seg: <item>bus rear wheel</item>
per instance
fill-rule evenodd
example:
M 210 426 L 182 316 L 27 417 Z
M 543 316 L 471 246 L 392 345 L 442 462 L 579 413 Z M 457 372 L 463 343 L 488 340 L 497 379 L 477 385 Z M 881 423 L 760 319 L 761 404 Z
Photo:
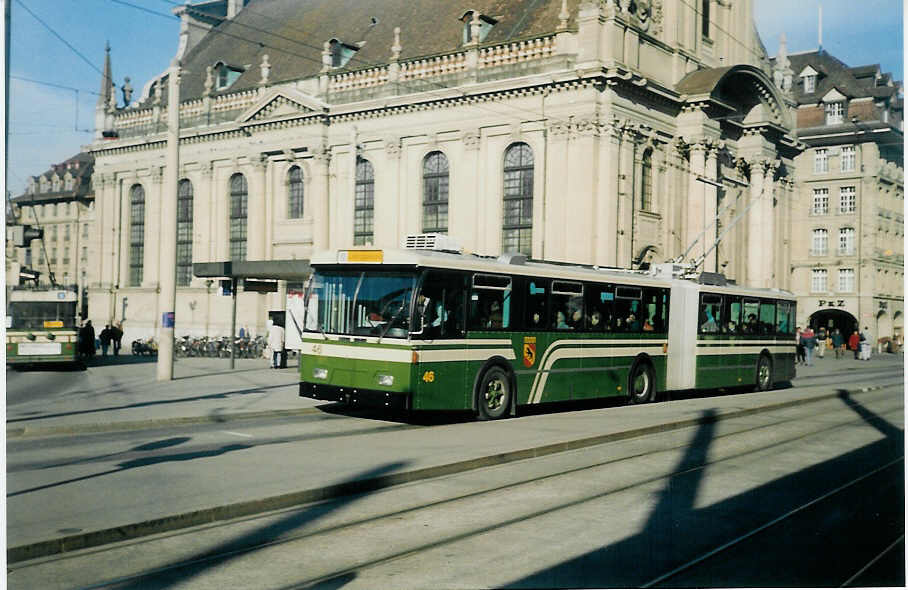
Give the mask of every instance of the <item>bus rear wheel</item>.
M 484 371 L 478 383 L 477 399 L 478 417 L 482 420 L 492 420 L 502 418 L 508 411 L 511 404 L 512 389 L 510 376 L 507 371 L 499 366 L 491 366 Z
M 771 389 L 773 384 L 772 371 L 772 361 L 766 354 L 759 356 L 756 372 L 756 384 L 755 386 L 757 391 L 767 391 Z
M 652 367 L 647 361 L 639 361 L 632 367 L 628 380 L 628 391 L 629 401 L 633 404 L 641 404 L 651 402 L 655 400 L 655 391 L 654 372 Z

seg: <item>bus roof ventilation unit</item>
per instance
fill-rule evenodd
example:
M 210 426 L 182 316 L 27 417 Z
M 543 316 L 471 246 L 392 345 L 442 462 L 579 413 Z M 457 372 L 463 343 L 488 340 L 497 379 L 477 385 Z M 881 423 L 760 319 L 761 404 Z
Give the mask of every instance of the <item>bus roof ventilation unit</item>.
M 405 236 L 402 242 L 402 248 L 406 249 L 425 250 L 451 252 L 461 254 L 463 250 L 462 246 L 454 239 L 449 236 L 442 234 L 410 234 Z
M 699 276 L 698 282 L 705 285 L 722 286 L 726 286 L 728 282 L 724 274 L 712 272 L 702 272 Z
M 507 252 L 500 255 L 497 259 L 497 261 L 504 264 L 517 265 L 525 265 L 527 262 L 527 255 L 520 253 Z

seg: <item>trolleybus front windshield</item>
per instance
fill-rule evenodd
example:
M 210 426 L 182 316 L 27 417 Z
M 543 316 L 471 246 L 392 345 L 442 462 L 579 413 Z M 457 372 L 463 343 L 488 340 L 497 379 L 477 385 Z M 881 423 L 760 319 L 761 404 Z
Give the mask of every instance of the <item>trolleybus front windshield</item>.
M 307 301 L 306 320 L 306 330 L 331 334 L 401 338 L 407 337 L 410 328 L 412 295 L 416 285 L 417 273 L 411 272 L 317 270 L 313 276 Z
M 16 301 L 8 303 L 8 329 L 17 330 L 40 330 L 52 327 L 70 329 L 75 328 L 76 302 L 70 301 L 65 302 L 45 301 Z

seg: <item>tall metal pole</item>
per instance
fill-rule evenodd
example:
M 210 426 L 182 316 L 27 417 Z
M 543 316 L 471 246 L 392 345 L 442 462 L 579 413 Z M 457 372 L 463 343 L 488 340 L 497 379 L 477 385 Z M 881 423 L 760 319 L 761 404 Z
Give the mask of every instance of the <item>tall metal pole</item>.
M 231 278 L 232 296 L 232 310 L 231 333 L 229 342 L 230 352 L 230 368 L 232 371 L 235 367 L 235 354 L 236 332 L 236 322 L 237 300 L 238 279 L 234 277 Z
M 157 381 L 168 381 L 173 379 L 174 334 L 176 282 L 176 256 L 177 192 L 179 160 L 179 94 L 181 69 L 177 59 L 171 63 L 168 76 L 167 149 L 164 169 L 160 225 L 160 244 L 159 291 L 158 308 L 162 313 L 157 362 Z

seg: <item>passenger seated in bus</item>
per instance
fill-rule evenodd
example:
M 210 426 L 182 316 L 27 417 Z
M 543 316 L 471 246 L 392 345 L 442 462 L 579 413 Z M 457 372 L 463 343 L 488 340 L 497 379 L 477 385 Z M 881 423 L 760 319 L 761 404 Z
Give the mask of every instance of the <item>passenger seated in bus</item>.
M 737 327 L 734 321 L 729 321 L 727 325 L 727 333 L 734 333 L 737 331 Z
M 572 328 L 566 322 L 565 313 L 559 310 L 556 314 L 555 328 L 561 330 L 566 330 Z
M 753 334 L 759 333 L 759 328 L 756 315 L 752 313 L 748 315 L 747 320 L 744 327 L 744 333 Z
M 701 326 L 701 331 L 703 332 L 714 333 L 719 331 L 719 328 L 714 316 L 714 310 L 713 306 L 708 306 L 705 311 L 705 322 Z
M 490 306 L 489 310 L 488 319 L 486 326 L 490 328 L 502 328 L 502 318 L 501 307 L 498 301 L 493 301 Z
M 647 316 L 645 320 L 644 319 L 643 328 L 642 326 L 643 331 L 654 331 L 654 327 L 650 320 L 650 317 Z
M 626 321 L 626 330 L 630 332 L 638 332 L 641 330 L 641 326 L 635 315 L 636 314 L 631 313 L 628 317 Z
M 582 328 L 583 324 L 583 315 L 582 310 L 578 309 L 572 312 L 571 319 L 571 323 L 574 328 Z
M 601 313 L 597 310 L 593 311 L 590 317 L 590 323 L 591 329 L 596 331 L 600 331 L 604 328 L 600 325 L 601 321 Z

